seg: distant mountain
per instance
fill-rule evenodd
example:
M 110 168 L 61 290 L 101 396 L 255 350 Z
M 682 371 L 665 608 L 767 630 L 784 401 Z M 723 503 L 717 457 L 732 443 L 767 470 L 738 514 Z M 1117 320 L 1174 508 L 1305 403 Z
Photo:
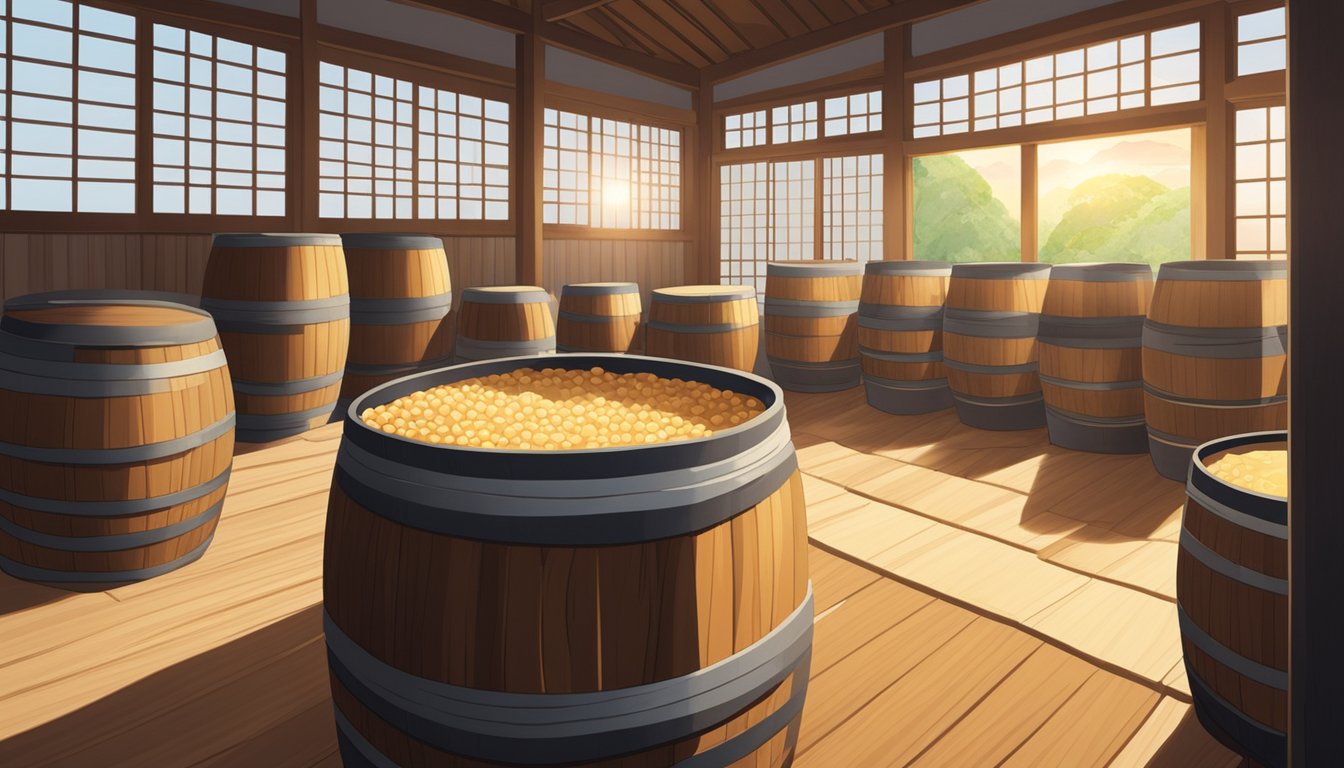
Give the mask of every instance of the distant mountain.
M 1089 179 L 1076 187 L 1068 197 L 1068 208 L 1041 248 L 1040 260 L 1056 263 L 1091 261 L 1125 261 L 1155 264 L 1168 260 L 1189 258 L 1190 224 L 1188 187 L 1172 190 L 1146 176 L 1111 174 Z
M 914 248 L 918 258 L 956 262 L 1016 260 L 1020 257 L 1020 227 L 1002 203 L 994 197 L 990 186 L 977 171 L 955 154 L 915 158 L 912 165 L 914 188 Z
M 1166 142 L 1147 140 L 1137 141 L 1122 141 L 1094 155 L 1087 165 L 1092 166 L 1113 163 L 1120 165 L 1167 166 L 1187 167 L 1190 163 L 1190 149 L 1177 146 Z

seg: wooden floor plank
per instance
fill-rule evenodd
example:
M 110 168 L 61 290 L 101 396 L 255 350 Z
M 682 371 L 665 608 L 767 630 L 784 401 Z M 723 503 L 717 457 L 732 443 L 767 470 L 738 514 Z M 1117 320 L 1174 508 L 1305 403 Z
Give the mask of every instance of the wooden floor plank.
M 1135 734 L 1158 704 L 1160 695 L 1148 687 L 1105 671 L 1098 671 L 1089 678 L 1078 691 L 1002 764 L 1003 768 L 1046 768 L 1050 766 L 1081 768 L 1106 766 Z
M 1198 723 L 1191 704 L 1164 696 L 1139 729 L 1110 764 L 1110 768 L 1232 768 L 1242 765 L 1242 758 L 1217 743 Z
M 883 577 L 871 571 L 856 565 L 827 551 L 811 546 L 808 553 L 810 574 L 814 595 L 814 605 L 816 613 L 820 614 Z

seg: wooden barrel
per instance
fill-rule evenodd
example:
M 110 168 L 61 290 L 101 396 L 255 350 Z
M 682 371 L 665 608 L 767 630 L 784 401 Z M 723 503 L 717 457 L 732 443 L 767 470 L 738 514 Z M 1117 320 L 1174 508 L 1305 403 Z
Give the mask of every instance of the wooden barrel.
M 329 502 L 324 555 L 324 620 L 340 744 L 345 765 L 671 765 L 695 756 L 695 765 L 789 765 L 808 681 L 813 613 L 802 486 L 779 387 L 757 376 L 670 360 L 615 354 L 485 361 L 393 382 L 355 399 L 355 411 L 450 381 L 532 367 L 592 368 L 698 381 L 758 399 L 767 407 L 760 416 L 707 438 L 601 451 L 492 450 L 413 442 L 387 435 L 347 416 Z
M 0 567 L 14 577 L 41 582 L 103 584 L 139 581 L 175 569 L 200 558 L 212 540 L 227 487 L 234 445 L 235 411 L 225 356 L 209 313 L 179 304 L 139 298 L 110 298 L 93 291 L 68 291 L 9 299 L 0 326 Z
M 550 304 L 550 295 L 539 286 L 507 286 L 475 287 L 464 289 L 459 313 L 455 355 L 455 361 L 462 363 L 495 358 L 554 353 L 556 349 L 556 331 Z
M 863 268 L 858 261 L 838 260 L 768 262 L 763 319 L 765 348 L 773 379 L 785 390 L 805 392 L 841 391 L 858 385 L 861 373 L 858 350 L 856 313 L 859 305 Z
M 201 306 L 214 317 L 233 377 L 233 389 L 238 411 L 237 439 L 247 442 L 266 442 L 297 434 L 327 423 L 339 395 L 350 339 L 349 294 L 346 266 L 339 236 L 325 234 L 216 234 L 204 276 Z
M 754 288 L 742 285 L 693 285 L 652 290 L 648 320 L 645 331 L 646 355 L 691 361 L 748 371 L 754 367 L 760 343 L 758 311 Z
M 942 322 L 951 264 L 944 262 L 892 260 L 866 263 L 858 315 L 858 342 L 867 401 L 874 408 L 893 414 L 920 414 L 952 408 L 953 404 L 943 360 Z
M 1107 453 L 1142 453 L 1148 451 L 1142 392 L 1142 331 L 1153 289 L 1152 270 L 1148 265 L 1132 263 L 1060 264 L 1052 269 L 1039 323 L 1038 340 L 1040 376 L 1051 443 L 1070 449 Z
M 583 352 L 612 352 L 627 353 L 636 351 L 642 309 L 638 284 L 631 282 L 570 283 L 562 288 L 556 327 L 557 351 L 566 353 Z
M 1228 452 L 1240 453 L 1249 450 L 1286 449 L 1287 432 L 1270 431 L 1223 438 L 1198 446 L 1190 469 L 1177 564 L 1177 608 L 1186 674 L 1196 712 L 1203 726 L 1227 746 L 1262 765 L 1280 768 L 1286 764 L 1288 633 L 1288 556 L 1287 499 L 1246 490 L 1216 477 L 1206 468 Z
M 1038 374 L 1037 329 L 1051 268 L 1048 264 L 1017 262 L 956 263 L 952 269 L 943 324 L 944 361 L 959 418 L 968 426 L 994 430 L 1016 430 L 1045 426 L 1042 392 Z
M 341 236 L 350 286 L 350 345 L 339 401 L 346 406 L 354 396 L 391 379 L 452 364 L 453 323 L 450 314 L 452 300 L 450 276 L 441 238 L 411 234 L 363 233 Z
M 1148 317 L 1144 324 L 1142 358 L 1145 411 L 1151 457 L 1158 471 L 1170 479 L 1184 481 L 1194 446 L 1227 435 L 1287 428 L 1286 347 L 1288 308 L 1287 260 L 1257 261 L 1211 260 L 1161 264 Z

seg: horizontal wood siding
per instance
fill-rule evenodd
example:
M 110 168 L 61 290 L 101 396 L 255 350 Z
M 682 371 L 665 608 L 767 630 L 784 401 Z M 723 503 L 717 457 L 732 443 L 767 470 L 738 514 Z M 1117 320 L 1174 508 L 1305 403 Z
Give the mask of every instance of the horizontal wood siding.
M 636 240 L 567 240 L 546 240 L 543 255 L 543 288 L 558 297 L 563 286 L 570 283 L 620 281 L 639 283 L 641 291 L 641 305 L 646 315 L 652 289 L 686 284 L 686 261 L 694 248 L 689 243 L 672 241 Z

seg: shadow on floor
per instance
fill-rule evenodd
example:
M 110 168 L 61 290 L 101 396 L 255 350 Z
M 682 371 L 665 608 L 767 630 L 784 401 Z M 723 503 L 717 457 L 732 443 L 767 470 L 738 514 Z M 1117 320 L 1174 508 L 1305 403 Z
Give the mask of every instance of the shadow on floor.
M 56 602 L 72 595 L 76 591 L 23 581 L 0 571 L 0 616 L 16 613 L 48 603 Z
M 313 765 L 336 750 L 319 605 L 314 605 L 268 626 L 133 681 L 103 698 L 0 742 L 0 766 L 155 766 L 159 768 L 193 765 Z

